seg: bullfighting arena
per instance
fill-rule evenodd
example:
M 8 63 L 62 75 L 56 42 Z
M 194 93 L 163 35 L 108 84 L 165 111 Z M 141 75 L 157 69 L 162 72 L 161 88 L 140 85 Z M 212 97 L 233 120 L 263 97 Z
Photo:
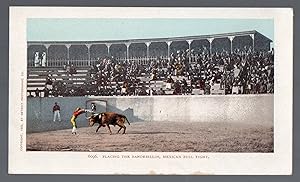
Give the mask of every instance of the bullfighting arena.
M 97 134 L 95 131 L 97 127 L 83 127 L 78 129 L 78 135 L 72 135 L 70 129 L 27 134 L 27 151 L 71 151 L 94 152 L 274 152 L 273 137 L 273 126 L 268 124 L 252 124 L 224 122 L 138 122 L 134 122 L 127 126 L 127 131 L 125 135 L 120 134 L 116 134 L 119 127 L 111 127 L 114 134 L 110 136 L 107 127 L 101 127 Z
M 27 110 L 27 133 L 26 140 L 27 146 L 27 151 L 64 151 L 109 152 L 274 152 L 274 129 L 273 106 L 273 95 L 238 95 L 236 96 L 181 96 L 131 97 L 122 97 L 114 98 L 110 97 L 90 98 L 81 97 L 55 98 L 32 98 L 28 99 Z M 85 116 L 81 115 L 76 119 L 78 126 L 78 135 L 71 135 L 72 125 L 71 127 L 70 118 L 73 112 L 74 107 L 80 106 L 84 108 L 88 106 L 91 99 L 96 103 L 100 103 L 97 108 L 101 110 L 125 114 L 131 124 L 125 123 L 127 129 L 125 135 L 117 134 L 119 127 L 110 126 L 114 135 L 110 135 L 107 127 L 103 127 L 96 133 L 97 123 L 93 127 L 89 127 Z M 54 102 L 58 102 L 62 109 L 61 114 L 62 121 L 53 122 L 53 115 L 51 111 Z

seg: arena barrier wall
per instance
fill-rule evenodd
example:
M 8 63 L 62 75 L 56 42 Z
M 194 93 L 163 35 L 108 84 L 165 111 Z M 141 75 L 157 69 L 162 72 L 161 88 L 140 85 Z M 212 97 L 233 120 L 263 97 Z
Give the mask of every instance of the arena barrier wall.
M 126 115 L 130 122 L 190 122 L 242 122 L 264 124 L 273 124 L 273 119 L 274 99 L 272 94 L 266 95 L 217 95 L 185 96 L 155 96 L 151 97 L 147 96 L 131 97 L 133 96 L 111 97 L 106 97 L 102 96 L 96 97 L 65 97 L 31 98 L 27 98 L 27 132 L 38 132 L 62 129 L 71 128 L 70 119 L 75 108 L 79 107 L 83 108 L 87 107 L 86 103 L 92 100 L 102 100 L 106 101 L 106 108 L 101 108 L 101 110 L 112 111 Z M 62 122 L 53 122 L 53 118 L 52 107 L 56 101 L 61 106 L 61 116 Z M 82 114 L 77 119 L 78 127 L 88 126 L 86 115 Z

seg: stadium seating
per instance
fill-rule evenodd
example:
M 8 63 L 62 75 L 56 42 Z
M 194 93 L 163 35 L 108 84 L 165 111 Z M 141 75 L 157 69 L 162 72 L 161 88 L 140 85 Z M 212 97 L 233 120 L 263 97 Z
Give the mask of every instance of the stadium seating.
M 36 96 L 32 94 L 37 90 L 42 93 L 47 92 L 46 96 L 59 96 L 110 95 L 150 95 L 155 95 L 158 90 L 162 91 L 167 95 L 180 95 L 185 94 L 196 95 L 209 94 L 213 95 L 236 94 L 246 94 L 273 93 L 274 73 L 274 52 L 256 52 L 254 53 L 243 50 L 230 54 L 226 52 L 215 53 L 211 55 L 202 53 L 188 55 L 186 51 L 180 50 L 168 58 L 164 57 L 148 58 L 144 57 L 118 58 L 107 57 L 102 59 L 94 60 L 49 60 L 48 63 L 53 63 L 52 66 L 35 67 L 29 62 L 27 72 L 27 88 L 29 96 Z M 47 89 L 45 89 L 48 76 L 54 83 Z M 66 64 L 73 66 L 76 71 L 71 73 L 70 68 Z M 45 93 L 39 96 L 45 96 Z M 63 92 L 57 92 L 63 90 Z

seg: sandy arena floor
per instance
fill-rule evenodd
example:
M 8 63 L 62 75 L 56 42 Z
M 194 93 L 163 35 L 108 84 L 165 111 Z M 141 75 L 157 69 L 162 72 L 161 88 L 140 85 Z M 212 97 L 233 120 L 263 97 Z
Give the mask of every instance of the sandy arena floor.
M 204 152 L 273 152 L 274 148 L 273 139 L 273 126 L 236 123 L 213 123 L 195 122 L 191 123 L 157 122 L 140 122 L 138 123 L 131 123 L 131 125 L 127 125 L 127 130 L 125 135 L 119 134 L 115 134 L 119 128 L 111 126 L 114 135 L 109 135 L 107 127 L 101 127 L 98 133 L 94 133 L 97 127 L 89 127 L 79 128 L 76 136 L 71 134 L 71 129 L 27 134 L 27 151 L 76 151 L 111 152 L 115 151 L 120 152 Z

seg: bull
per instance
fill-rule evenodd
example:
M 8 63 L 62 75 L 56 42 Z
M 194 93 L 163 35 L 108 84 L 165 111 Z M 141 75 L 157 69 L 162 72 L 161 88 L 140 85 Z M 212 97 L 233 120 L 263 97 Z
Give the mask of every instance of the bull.
M 120 128 L 117 133 L 119 133 L 122 128 L 123 128 L 123 133 L 121 134 L 125 134 L 126 129 L 125 122 L 126 122 L 130 125 L 129 121 L 128 120 L 124 115 L 112 112 L 103 112 L 105 113 L 94 114 L 91 116 L 87 118 L 89 122 L 89 126 L 93 126 L 96 123 L 100 124 L 99 125 L 96 130 L 97 133 L 101 126 L 105 127 L 106 125 L 108 129 L 110 133 L 111 135 L 112 133 L 112 132 L 109 125 L 118 125 Z

